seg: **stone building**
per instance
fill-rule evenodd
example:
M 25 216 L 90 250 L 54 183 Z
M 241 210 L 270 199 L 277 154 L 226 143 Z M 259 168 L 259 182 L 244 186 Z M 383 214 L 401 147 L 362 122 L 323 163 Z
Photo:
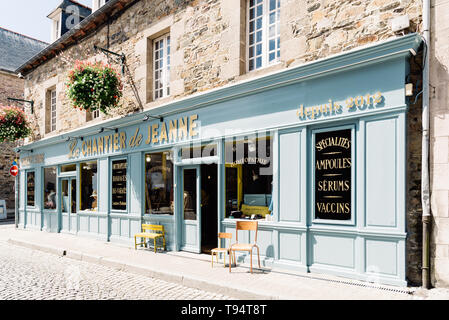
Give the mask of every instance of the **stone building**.
M 14 105 L 21 106 L 23 104 L 8 100 L 8 98 L 12 98 L 23 99 L 24 85 L 24 80 L 18 77 L 15 71 L 18 67 L 35 54 L 42 50 L 47 44 L 41 41 L 36 40 L 0 27 L 0 105 Z M 11 165 L 17 156 L 13 149 L 14 145 L 11 143 L 2 143 L 0 146 L 1 153 L 0 158 L 0 189 L 0 199 L 5 201 L 9 212 L 14 212 L 14 179 L 9 172 Z
M 198 119 L 205 118 L 200 127 L 216 129 L 212 125 L 224 120 L 220 128 L 249 127 L 275 128 L 280 130 L 272 140 L 278 157 L 272 177 L 272 187 L 268 185 L 260 198 L 245 190 L 245 164 L 242 169 L 243 186 L 236 187 L 237 210 L 252 199 L 265 208 L 274 202 L 273 219 L 261 224 L 264 240 L 263 257 L 265 265 L 336 274 L 368 280 L 377 279 L 384 283 L 420 285 L 422 256 L 421 191 L 421 126 L 422 46 L 419 34 L 422 30 L 422 2 L 414 0 L 335 1 L 317 0 L 173 0 L 169 1 L 131 0 L 94 1 L 93 12 L 18 69 L 25 77 L 24 97 L 35 101 L 34 133 L 20 154 L 24 158 L 20 181 L 34 181 L 43 188 L 49 178 L 66 191 L 54 190 L 71 201 L 75 216 L 56 205 L 44 208 L 50 188 L 42 195 L 35 193 L 28 204 L 27 190 L 21 190 L 20 225 L 49 231 L 93 235 L 111 241 L 130 241 L 142 222 L 148 221 L 165 225 L 168 230 L 169 246 L 172 250 L 204 251 L 196 240 L 207 241 L 201 221 L 195 224 L 185 222 L 186 204 L 180 209 L 177 182 L 189 179 L 186 163 L 202 166 L 194 169 L 206 176 L 206 164 L 190 159 L 176 158 L 183 145 L 167 144 L 170 154 L 165 159 L 174 163 L 170 194 L 171 202 L 153 212 L 144 192 L 153 191 L 140 177 L 148 174 L 145 164 L 157 157 L 150 153 L 161 150 L 168 119 L 178 110 L 211 110 L 200 114 L 185 114 L 192 136 Z M 329 108 L 338 113 L 343 102 L 368 113 L 353 122 L 328 122 L 329 127 L 350 129 L 361 151 L 352 155 L 366 171 L 352 173 L 351 208 L 347 223 L 319 222 L 307 188 L 313 186 L 314 168 L 307 165 L 313 155 L 309 146 L 321 135 Z M 108 62 L 123 72 L 124 91 L 119 107 L 108 114 L 75 110 L 64 93 L 67 75 L 76 60 Z M 432 207 L 435 214 L 433 285 L 447 286 L 448 247 L 447 242 L 448 187 L 446 178 L 448 154 L 441 154 L 441 146 L 448 147 L 443 103 L 440 109 L 443 115 L 434 116 L 432 172 L 440 177 L 433 181 Z M 123 210 L 114 211 L 110 183 L 114 183 L 114 168 L 124 168 L 112 154 L 97 154 L 97 143 L 104 142 L 102 134 L 109 130 L 116 132 L 118 143 L 112 148 L 116 156 L 121 155 L 130 163 L 127 188 L 131 190 Z M 83 190 L 83 167 L 90 168 L 92 163 L 102 178 L 86 188 L 90 192 L 103 189 L 98 205 L 84 212 L 82 196 L 76 190 Z M 221 186 L 227 178 L 228 167 L 242 165 L 236 162 L 222 165 L 224 148 L 211 155 L 211 161 L 218 161 L 218 203 L 229 196 Z M 148 149 L 130 150 L 128 143 L 134 147 L 141 127 L 129 127 L 126 132 L 119 132 L 119 127 L 132 126 L 157 118 L 161 121 L 148 127 Z M 235 233 L 235 224 L 224 207 L 218 204 L 218 231 L 228 230 Z M 385 111 L 404 105 L 394 121 L 371 109 L 375 104 L 386 105 Z M 289 93 L 293 100 L 272 88 L 287 87 L 289 83 L 298 83 L 298 87 Z M 254 114 L 252 120 L 226 120 L 237 112 Z M 407 26 L 395 33 L 391 23 L 397 18 L 407 21 Z M 229 104 L 229 114 L 218 108 L 228 100 L 246 104 L 239 108 Z M 392 59 L 401 53 L 406 62 L 402 69 Z M 297 128 L 290 122 L 282 122 L 283 116 L 299 120 Z M 394 90 L 387 87 L 395 77 L 401 78 Z M 293 143 L 291 163 L 287 156 L 289 143 Z M 413 92 L 405 95 L 405 86 L 413 83 Z M 190 244 L 189 228 L 198 233 Z M 272 114 L 272 124 L 262 116 L 264 112 Z M 201 133 L 201 141 L 218 138 Z M 289 182 L 297 174 L 300 185 Z M 171 217 L 160 214 L 165 210 L 172 211 Z M 285 174 L 283 168 L 291 168 L 292 175 Z M 394 133 L 395 141 L 384 135 Z M 373 169 L 379 162 L 386 167 Z M 218 149 L 227 143 L 217 141 Z M 385 88 L 385 95 L 374 88 Z M 295 163 L 301 163 L 301 170 L 296 170 Z M 445 72 L 443 65 L 436 77 Z M 381 117 L 373 122 L 368 116 Z M 120 64 L 120 54 L 127 59 Z M 215 113 L 220 119 L 209 119 Z

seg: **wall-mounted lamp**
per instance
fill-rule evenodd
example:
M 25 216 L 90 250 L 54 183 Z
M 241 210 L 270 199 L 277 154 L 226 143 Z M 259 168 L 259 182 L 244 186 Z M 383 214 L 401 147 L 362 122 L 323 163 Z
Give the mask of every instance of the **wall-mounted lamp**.
M 159 119 L 161 123 L 162 122 L 164 121 L 164 118 L 160 116 L 152 116 L 147 114 L 147 115 L 144 116 L 143 121 L 145 122 L 150 120 L 151 119 Z
M 100 133 L 102 133 L 106 130 L 115 131 L 115 133 L 118 133 L 118 128 L 112 128 L 102 127 L 99 132 Z

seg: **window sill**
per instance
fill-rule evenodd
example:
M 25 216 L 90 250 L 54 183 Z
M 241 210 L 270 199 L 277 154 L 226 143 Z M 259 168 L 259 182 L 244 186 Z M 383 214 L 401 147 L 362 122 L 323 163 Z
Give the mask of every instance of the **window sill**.
M 269 220 L 264 219 L 266 218 L 258 219 L 251 219 L 233 218 L 226 218 L 222 220 L 224 221 L 222 222 L 227 222 L 242 221 L 256 221 L 260 222 L 267 223 L 271 224 L 276 222 L 277 221 Z

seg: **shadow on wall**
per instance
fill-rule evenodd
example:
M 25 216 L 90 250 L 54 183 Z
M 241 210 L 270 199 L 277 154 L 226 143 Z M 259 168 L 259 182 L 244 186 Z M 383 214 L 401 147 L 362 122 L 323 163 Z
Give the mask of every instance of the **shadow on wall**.
M 409 111 L 407 117 L 407 153 L 408 157 L 407 162 L 407 192 L 406 196 L 407 210 L 406 218 L 407 226 L 407 268 L 406 275 L 409 285 L 418 286 L 422 284 L 421 274 L 422 266 L 422 217 L 421 194 L 422 134 L 422 94 L 418 94 L 422 89 L 422 69 L 423 51 L 421 50 L 418 55 L 410 59 L 410 77 L 406 81 L 414 84 L 414 96 L 409 97 Z

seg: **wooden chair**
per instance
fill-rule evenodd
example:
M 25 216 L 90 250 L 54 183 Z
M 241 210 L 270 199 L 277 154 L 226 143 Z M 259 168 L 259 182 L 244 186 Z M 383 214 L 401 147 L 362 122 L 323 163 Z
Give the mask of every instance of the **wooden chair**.
M 231 245 L 230 249 L 230 253 L 234 255 L 234 261 L 236 264 L 235 251 L 248 251 L 250 254 L 250 270 L 252 274 L 252 254 L 253 248 L 257 248 L 258 262 L 259 268 L 261 268 L 260 261 L 259 248 L 256 243 L 257 241 L 258 221 L 236 221 L 236 243 Z M 244 230 L 255 231 L 255 236 L 254 243 L 238 243 L 238 230 Z M 231 263 L 229 266 L 229 272 L 231 272 Z
M 153 239 L 154 243 L 154 251 L 156 254 L 157 250 L 157 239 L 162 238 L 163 240 L 163 246 L 158 246 L 164 248 L 165 251 L 166 249 L 165 231 L 163 225 L 159 225 L 143 224 L 142 227 L 142 233 L 139 233 L 134 235 L 135 241 L 135 248 L 137 251 L 137 245 L 142 245 L 144 244 L 147 248 L 147 244 L 146 239 Z M 137 238 L 139 238 L 143 239 L 143 242 L 139 243 L 137 243 Z
M 232 262 L 232 256 L 230 252 L 229 248 L 226 247 L 226 243 L 225 245 L 225 248 L 222 248 L 221 245 L 221 239 L 232 239 L 232 234 L 230 233 L 219 233 L 218 235 L 219 243 L 219 247 L 211 250 L 212 268 L 213 266 L 213 259 L 215 254 L 217 261 L 218 264 L 218 256 L 220 253 L 224 253 L 224 256 L 223 261 L 224 267 L 226 267 L 225 262 L 226 258 L 226 254 L 230 255 L 229 256 L 229 264 L 233 263 Z

